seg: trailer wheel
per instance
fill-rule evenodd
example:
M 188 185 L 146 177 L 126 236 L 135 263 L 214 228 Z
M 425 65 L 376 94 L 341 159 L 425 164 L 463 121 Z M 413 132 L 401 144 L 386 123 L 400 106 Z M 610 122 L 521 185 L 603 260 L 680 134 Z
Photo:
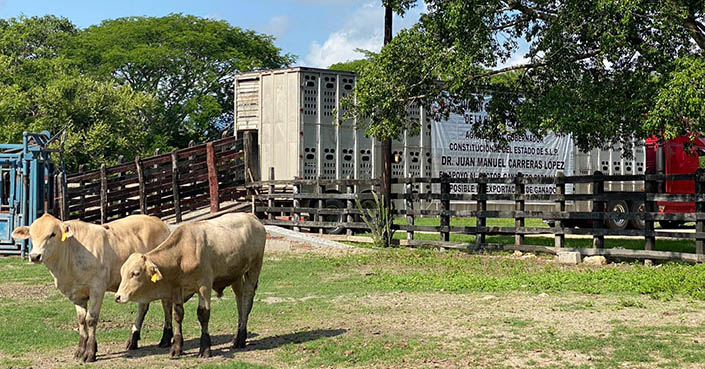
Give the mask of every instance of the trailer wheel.
M 329 234 L 341 234 L 345 232 L 346 228 L 342 226 L 346 221 L 346 216 L 343 214 L 336 215 L 323 215 L 321 219 L 325 222 L 336 222 L 341 224 L 341 226 L 333 228 L 324 228 L 324 233 Z M 332 199 L 325 201 L 325 208 L 330 209 L 342 209 L 347 207 L 341 200 Z
M 610 229 L 615 230 L 623 230 L 627 227 L 628 223 L 627 219 L 621 218 L 617 216 L 609 216 L 605 221 L 606 226 Z M 625 201 L 620 200 L 618 201 L 612 201 L 608 202 L 607 208 L 607 212 L 622 213 L 627 214 L 629 211 L 629 207 Z
M 659 223 L 662 228 L 669 229 L 681 228 L 684 224 L 686 222 L 678 221 L 674 221 L 663 220 L 659 221 Z
M 643 230 L 645 227 L 645 223 L 643 215 L 645 211 L 645 202 L 633 202 L 631 209 L 632 214 L 639 214 L 640 216 L 636 218 L 630 219 L 630 223 L 633 228 L 639 230 Z

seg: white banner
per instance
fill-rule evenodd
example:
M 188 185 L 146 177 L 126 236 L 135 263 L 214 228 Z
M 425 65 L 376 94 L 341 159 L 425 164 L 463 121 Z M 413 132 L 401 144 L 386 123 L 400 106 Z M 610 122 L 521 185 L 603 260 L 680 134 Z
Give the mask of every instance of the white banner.
M 520 173 L 527 177 L 554 177 L 561 171 L 570 176 L 573 171 L 573 137 L 550 134 L 542 139 L 528 133 L 517 137 L 509 143 L 508 147 L 501 147 L 490 141 L 474 137 L 470 125 L 479 119 L 485 119 L 486 113 L 482 113 L 451 114 L 448 121 L 432 122 L 432 165 L 434 177 L 446 173 L 454 178 L 477 178 L 482 172 L 489 177 L 507 178 L 515 176 Z M 555 185 L 526 185 L 526 194 L 555 194 Z M 489 184 L 487 193 L 514 193 L 514 186 L 508 184 Z M 476 184 L 452 184 L 451 193 L 477 193 Z

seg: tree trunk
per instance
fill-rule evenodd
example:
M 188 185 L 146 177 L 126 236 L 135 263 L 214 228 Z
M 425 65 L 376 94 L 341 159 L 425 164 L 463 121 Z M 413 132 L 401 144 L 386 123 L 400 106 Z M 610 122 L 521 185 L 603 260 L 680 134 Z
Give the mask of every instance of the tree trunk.
M 384 206 L 387 214 L 391 217 L 391 186 L 392 164 L 392 144 L 391 139 L 387 138 L 381 141 L 382 161 L 382 190 Z M 388 44 L 392 39 L 392 32 L 393 12 L 391 6 L 386 6 L 385 9 L 384 32 L 384 45 Z M 385 243 L 389 238 L 385 234 Z M 391 245 L 385 245 L 388 247 Z

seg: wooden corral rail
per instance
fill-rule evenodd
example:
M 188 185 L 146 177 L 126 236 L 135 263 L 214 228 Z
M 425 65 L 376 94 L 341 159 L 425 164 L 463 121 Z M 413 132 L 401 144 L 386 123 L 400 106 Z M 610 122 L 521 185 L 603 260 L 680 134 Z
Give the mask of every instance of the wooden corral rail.
M 244 167 L 241 141 L 237 141 L 234 137 L 227 137 L 219 140 L 174 151 L 170 153 L 144 158 L 137 157 L 134 161 L 110 167 L 102 166 L 99 170 L 85 171 L 67 175 L 65 190 L 59 189 L 57 201 L 63 219 L 79 219 L 89 222 L 105 222 L 132 214 L 142 213 L 162 217 L 174 215 L 177 222 L 181 221 L 182 213 L 210 206 L 212 211 L 217 211 L 220 202 L 238 199 L 244 197 Z
M 584 255 L 601 255 L 631 259 L 678 260 L 693 262 L 705 262 L 703 253 L 705 244 L 705 171 L 699 170 L 696 174 L 682 175 L 651 175 L 607 176 L 598 172 L 588 176 L 564 176 L 560 174 L 554 178 L 533 178 L 520 176 L 509 178 L 454 178 L 446 177 L 393 179 L 393 183 L 404 185 L 403 193 L 392 193 L 392 199 L 403 206 L 393 209 L 393 217 L 406 217 L 407 225 L 394 225 L 397 230 L 406 231 L 409 244 L 430 244 L 464 248 L 469 250 L 497 248 L 541 251 L 554 253 L 565 248 L 565 235 L 592 235 L 593 249 L 580 249 Z M 362 189 L 373 189 L 380 184 L 375 180 L 274 180 L 271 172 L 269 181 L 248 183 L 248 196 L 252 199 L 254 211 L 268 224 L 291 227 L 297 230 L 305 228 L 321 232 L 326 229 L 346 229 L 349 235 L 354 230 L 367 230 L 354 201 L 369 201 L 373 196 Z M 697 242 L 695 254 L 655 251 L 656 238 L 693 239 Z M 604 249 L 605 236 L 639 236 L 644 238 L 644 250 Z M 667 194 L 658 192 L 665 181 L 686 180 L 695 182 L 695 194 Z M 643 213 L 623 213 L 606 211 L 606 203 L 626 199 L 644 203 Z M 690 202 L 695 204 L 695 213 L 666 214 L 657 212 L 661 201 L 676 202 Z M 697 222 L 695 232 L 672 232 L 654 229 L 655 221 Z M 616 182 L 643 181 L 645 190 L 641 192 L 604 191 L 606 181 Z M 609 229 L 604 225 L 607 219 L 644 219 L 644 229 Z M 525 236 L 538 234 L 556 238 L 553 248 L 525 244 Z M 513 245 L 494 245 L 486 242 L 487 235 L 514 235 Z M 553 211 L 526 211 L 527 201 L 538 201 L 553 203 Z M 475 245 L 450 243 L 451 233 L 475 235 Z M 566 184 L 591 183 L 592 193 L 566 193 Z M 592 211 L 566 211 L 566 202 L 591 201 Z M 554 185 L 556 190 L 549 194 L 527 193 L 526 185 Z M 503 211 L 487 210 L 488 201 L 514 202 L 513 210 Z M 473 217 L 477 219 L 476 226 L 451 226 L 450 217 Z M 414 241 L 414 232 L 436 232 L 440 234 L 440 241 Z M 514 218 L 514 227 L 487 226 L 487 218 Z M 420 226 L 414 224 L 415 218 L 422 217 L 440 217 L 440 226 Z M 476 193 L 451 193 L 451 184 L 473 184 Z M 525 227 L 525 218 L 539 218 L 549 221 L 550 227 Z M 514 190 L 500 194 L 488 192 L 488 186 L 494 184 L 512 185 Z M 475 210 L 450 210 L 453 201 L 475 204 Z M 413 184 L 433 183 L 428 192 L 413 191 Z M 436 210 L 420 209 L 417 204 L 421 201 L 437 205 Z M 334 208 L 324 205 L 332 199 L 347 204 L 341 208 Z M 582 222 L 583 226 L 579 228 L 564 226 L 568 222 Z M 325 191 L 332 188 L 336 191 Z

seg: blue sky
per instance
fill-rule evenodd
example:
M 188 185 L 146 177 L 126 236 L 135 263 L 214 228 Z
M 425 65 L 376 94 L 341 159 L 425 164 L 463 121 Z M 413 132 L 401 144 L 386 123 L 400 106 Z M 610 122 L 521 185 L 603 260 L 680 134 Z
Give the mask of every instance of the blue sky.
M 220 0 L 140 0 L 0 0 L 0 18 L 16 17 L 21 14 L 29 16 L 51 14 L 66 17 L 79 27 L 83 28 L 99 23 L 103 20 L 127 16 L 161 16 L 176 12 L 226 20 L 232 25 L 274 35 L 277 39 L 275 44 L 284 51 L 298 56 L 297 65 L 326 67 L 333 63 L 353 59 L 360 55 L 353 51 L 357 48 L 377 51 L 382 45 L 382 35 L 383 11 L 380 0 L 263 0 L 257 1 L 235 0 L 228 1 Z M 415 23 L 424 9 L 422 3 L 404 17 L 395 19 L 395 31 Z

